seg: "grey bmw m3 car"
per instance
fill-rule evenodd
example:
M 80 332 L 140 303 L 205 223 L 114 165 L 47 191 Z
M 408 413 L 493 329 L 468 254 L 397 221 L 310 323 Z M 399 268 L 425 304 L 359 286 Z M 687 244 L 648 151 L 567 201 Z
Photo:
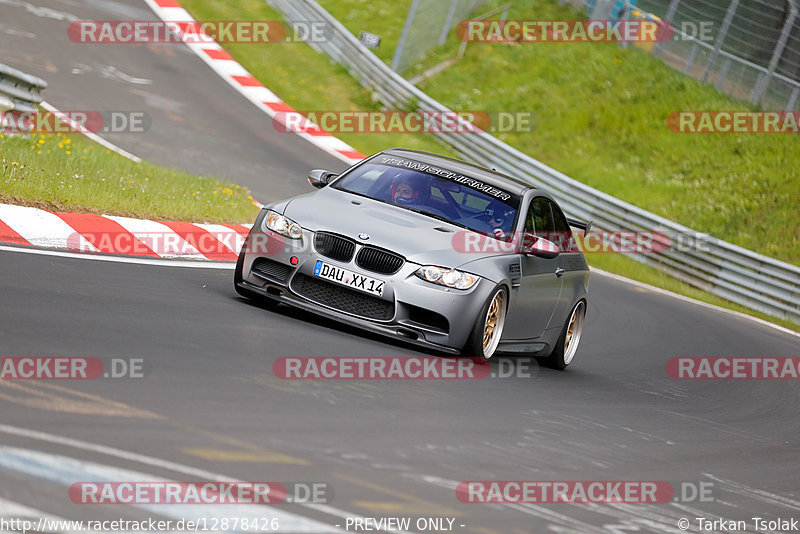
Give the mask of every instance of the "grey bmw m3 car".
M 589 271 L 585 258 L 574 242 L 571 226 L 586 230 L 587 224 L 567 219 L 553 198 L 544 191 L 512 177 L 459 160 L 413 150 L 391 149 L 367 158 L 338 175 L 322 170 L 311 171 L 307 180 L 318 190 L 268 205 L 261 210 L 240 253 L 233 278 L 237 293 L 271 306 L 283 303 L 384 335 L 447 352 L 489 358 L 499 352 L 533 355 L 551 367 L 562 369 L 569 365 L 577 351 L 587 306 Z

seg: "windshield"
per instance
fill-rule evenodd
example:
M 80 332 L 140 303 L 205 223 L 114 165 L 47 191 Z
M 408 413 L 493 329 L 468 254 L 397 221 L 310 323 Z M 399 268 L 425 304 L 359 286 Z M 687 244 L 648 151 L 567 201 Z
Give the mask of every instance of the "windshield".
M 449 222 L 465 228 L 501 239 L 510 239 L 520 202 L 519 197 L 475 179 L 444 169 L 393 156 L 383 156 L 376 159 L 379 163 L 364 163 L 335 182 L 331 187 L 391 204 Z

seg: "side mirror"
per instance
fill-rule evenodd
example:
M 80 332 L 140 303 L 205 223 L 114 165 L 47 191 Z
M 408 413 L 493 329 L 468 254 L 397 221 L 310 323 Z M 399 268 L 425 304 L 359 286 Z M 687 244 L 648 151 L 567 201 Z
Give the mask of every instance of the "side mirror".
M 557 257 L 561 252 L 558 246 L 554 243 L 546 239 L 530 234 L 524 234 L 520 248 L 520 252 L 527 255 L 531 255 L 547 259 L 551 259 Z
M 334 178 L 338 176 L 338 175 L 332 172 L 325 170 L 320 169 L 316 169 L 309 172 L 307 179 L 312 186 L 319 189 L 324 187 Z

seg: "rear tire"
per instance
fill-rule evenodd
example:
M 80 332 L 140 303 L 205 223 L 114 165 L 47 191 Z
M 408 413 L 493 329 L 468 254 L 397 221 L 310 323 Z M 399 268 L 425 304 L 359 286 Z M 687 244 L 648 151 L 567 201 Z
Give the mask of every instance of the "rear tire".
M 564 370 L 573 360 L 581 338 L 586 307 L 585 301 L 581 300 L 574 307 L 567 320 L 556 344 L 552 352 L 548 357 L 540 359 L 540 363 L 545 366 L 558 370 Z
M 462 355 L 471 357 L 475 356 L 489 359 L 494 355 L 502 335 L 508 304 L 508 293 L 504 286 L 498 286 L 493 292 L 481 310 L 468 340 L 462 351 Z

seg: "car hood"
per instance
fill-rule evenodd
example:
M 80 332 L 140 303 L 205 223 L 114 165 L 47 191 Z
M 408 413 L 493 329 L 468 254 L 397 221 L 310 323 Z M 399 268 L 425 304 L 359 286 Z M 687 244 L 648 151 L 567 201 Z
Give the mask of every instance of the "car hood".
M 312 231 L 327 231 L 351 237 L 361 244 L 367 244 L 387 249 L 405 256 L 408 261 L 420 264 L 435 264 L 454 268 L 475 259 L 474 254 L 466 254 L 455 250 L 454 239 L 461 232 L 470 232 L 464 228 L 392 205 L 331 188 L 326 187 L 316 192 L 298 197 L 290 201 L 283 214 L 299 223 L 302 227 Z M 369 240 L 359 239 L 359 234 L 369 234 Z

